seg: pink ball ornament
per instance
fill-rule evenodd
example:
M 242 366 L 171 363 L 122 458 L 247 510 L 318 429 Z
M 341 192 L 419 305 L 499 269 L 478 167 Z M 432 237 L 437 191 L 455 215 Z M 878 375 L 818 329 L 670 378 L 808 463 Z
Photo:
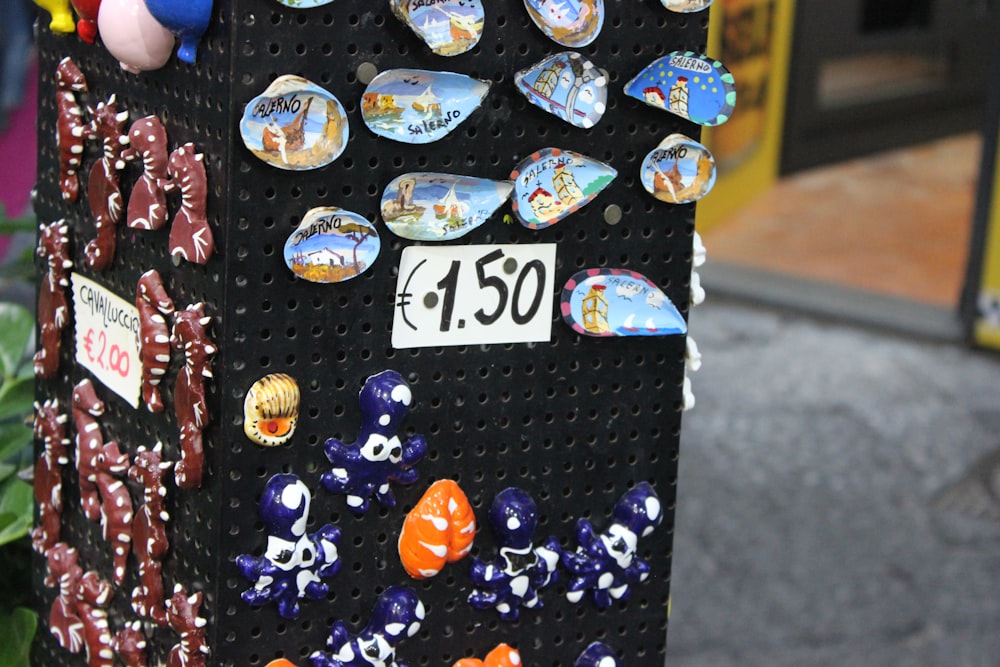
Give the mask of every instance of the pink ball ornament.
M 142 71 L 156 70 L 164 66 L 171 57 L 175 40 L 173 33 L 156 21 L 147 9 L 144 0 L 102 0 L 98 15 L 98 25 L 102 42 L 113 56 L 119 60 L 122 69 L 137 74 Z

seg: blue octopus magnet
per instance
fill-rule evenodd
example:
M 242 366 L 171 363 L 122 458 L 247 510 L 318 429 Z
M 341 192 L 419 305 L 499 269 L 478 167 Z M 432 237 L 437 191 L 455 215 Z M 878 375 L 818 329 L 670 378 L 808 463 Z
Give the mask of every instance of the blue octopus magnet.
M 475 588 L 468 597 L 469 604 L 480 610 L 495 608 L 503 620 L 518 620 L 520 607 L 531 608 L 542 607 L 542 601 L 538 593 L 556 581 L 558 564 L 563 551 L 556 538 L 550 537 L 537 547 L 532 540 L 538 519 L 537 505 L 524 490 L 512 486 L 497 494 L 490 509 L 489 520 L 497 539 L 498 557 L 489 563 L 474 557 L 470 572 Z
M 531 19 L 542 32 L 556 43 L 572 48 L 584 47 L 594 41 L 602 29 L 605 16 L 604 0 L 524 0 L 524 4 Z
M 560 307 L 565 322 L 579 334 L 597 337 L 634 336 L 661 336 L 687 333 L 687 325 L 677 309 L 667 296 L 651 281 L 641 274 L 625 269 L 600 268 L 583 270 L 573 275 L 566 283 L 562 291 Z
M 366 512 L 373 497 L 384 507 L 393 507 L 396 502 L 389 483 L 412 484 L 419 476 L 415 466 L 426 454 L 427 444 L 423 437 L 417 434 L 401 442 L 398 433 L 412 405 L 412 394 L 409 386 L 397 371 L 387 370 L 367 379 L 359 395 L 361 418 L 361 429 L 355 443 L 348 445 L 335 438 L 328 439 L 324 446 L 325 453 L 333 468 L 322 475 L 321 483 L 326 490 L 335 494 L 346 494 L 348 509 L 359 515 Z
M 722 63 L 689 51 L 684 53 L 678 51 L 659 58 L 644 69 L 625 86 L 626 95 L 642 101 L 651 106 L 665 110 L 703 126 L 716 126 L 725 123 L 733 113 L 736 101 L 736 90 L 733 76 Z
M 496 181 L 466 176 L 434 173 L 409 173 L 396 178 L 385 188 L 381 202 L 381 215 L 387 226 L 394 234 L 407 239 L 425 241 L 445 241 L 461 237 L 482 225 L 509 198 L 514 186 L 510 181 Z
M 406 587 L 393 586 L 386 589 L 377 599 L 368 623 L 361 632 L 353 637 L 343 621 L 336 621 L 332 624 L 327 642 L 328 651 L 317 651 L 309 656 L 313 667 L 408 667 L 405 663 L 396 660 L 396 651 L 400 643 L 417 633 L 425 616 L 425 608 L 414 591 Z
M 157 21 L 180 38 L 180 45 L 177 52 L 178 57 L 181 61 L 192 64 L 196 61 L 198 43 L 208 28 L 213 8 L 213 0 L 185 0 L 181 2 L 174 0 L 145 0 L 146 7 Z
M 319 207 L 308 211 L 297 228 L 286 241 L 283 253 L 286 264 L 296 276 L 311 282 L 322 283 L 334 283 L 347 281 L 356 277 L 372 266 L 380 252 L 381 242 L 375 226 L 359 214 L 333 207 Z
M 534 105 L 580 128 L 592 128 L 601 118 L 606 110 L 607 94 L 607 76 L 583 56 L 575 52 L 564 52 L 552 55 L 515 75 L 515 84 L 520 92 Z
M 661 523 L 663 515 L 661 504 L 651 485 L 642 481 L 623 495 L 614 506 L 612 523 L 601 533 L 597 533 L 590 522 L 582 517 L 576 524 L 577 550 L 563 552 L 561 562 L 571 577 L 567 589 L 567 599 L 574 604 L 578 602 L 588 593 L 599 608 L 609 607 L 614 600 L 626 600 L 630 593 L 630 587 L 647 580 L 650 570 L 649 564 L 637 555 L 639 538 L 648 536 Z
M 277 604 L 279 614 L 284 618 L 293 619 L 299 616 L 299 599 L 306 598 L 316 600 L 324 598 L 329 590 L 323 579 L 334 576 L 341 567 L 337 546 L 340 538 L 340 529 L 328 523 L 314 533 L 306 534 L 311 498 L 310 490 L 297 476 L 290 474 L 274 475 L 267 483 L 260 501 L 259 513 L 268 533 L 266 550 L 260 558 L 247 553 L 237 556 L 236 563 L 243 576 L 255 584 L 242 593 L 243 600 L 252 606 L 261 606 L 273 602 Z
M 467 52 L 479 42 L 483 30 L 485 15 L 482 3 L 478 0 L 438 0 L 431 2 L 424 0 L 392 0 L 391 7 L 397 18 L 408 26 L 435 54 L 443 56 L 454 56 Z
M 674 204 L 685 204 L 697 201 L 710 192 L 716 180 L 716 170 L 714 158 L 705 146 L 681 134 L 673 134 L 668 136 L 652 151 L 644 158 L 641 169 L 641 180 L 644 188 L 657 199 Z
M 544 148 L 518 163 L 510 177 L 515 182 L 514 191 L 513 210 L 523 226 L 533 229 L 543 229 L 557 223 L 589 203 L 617 177 L 617 171 L 608 165 L 586 156 L 571 151 L 554 148 Z
M 621 667 L 620 661 L 614 650 L 606 644 L 598 641 L 592 643 L 579 655 L 574 663 L 574 667 Z
M 489 90 L 491 84 L 462 74 L 411 69 L 395 69 L 383 72 L 376 76 L 367 87 L 362 98 L 361 109 L 364 122 L 376 135 L 404 143 L 423 144 L 437 141 L 451 132 L 471 115 L 481 104 Z
M 335 96 L 321 87 L 301 77 L 290 75 L 279 76 L 260 96 L 253 99 L 246 105 L 240 124 L 240 133 L 244 143 L 254 155 L 271 166 L 287 170 L 312 170 L 326 165 L 337 159 L 345 149 L 349 136 L 349 124 L 344 108 Z

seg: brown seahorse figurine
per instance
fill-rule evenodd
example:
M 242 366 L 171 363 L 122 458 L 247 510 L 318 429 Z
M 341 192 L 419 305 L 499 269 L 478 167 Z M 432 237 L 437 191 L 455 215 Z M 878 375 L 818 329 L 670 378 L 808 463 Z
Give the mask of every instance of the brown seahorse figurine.
M 83 625 L 84 644 L 89 667 L 113 667 L 113 650 L 107 609 L 113 595 L 113 589 L 110 583 L 104 580 L 94 571 L 88 571 L 81 577 L 77 590 L 77 613 Z
M 175 465 L 175 481 L 180 488 L 189 489 L 200 488 L 202 479 L 203 453 L 202 433 L 210 421 L 205 395 L 204 378 L 212 378 L 211 357 L 217 350 L 206 330 L 212 319 L 204 315 L 204 304 L 197 303 L 175 313 L 175 318 L 171 336 L 171 343 L 175 349 L 184 353 L 184 365 L 178 374 L 174 394 L 175 415 L 180 429 L 181 460 Z
M 193 143 L 187 143 L 175 149 L 169 157 L 168 172 L 171 178 L 168 190 L 179 188 L 181 193 L 181 206 L 172 222 L 168 243 L 171 255 L 177 255 L 187 261 L 204 265 L 214 252 L 214 238 L 208 223 L 206 210 L 208 189 L 206 172 L 204 164 L 204 154 L 197 153 Z
M 145 635 L 142 631 L 142 624 L 140 620 L 128 623 L 115 634 L 112 640 L 112 648 L 114 652 L 125 667 L 147 667 L 148 663 L 147 652 L 147 641 Z
M 100 514 L 103 539 L 112 545 L 113 559 L 113 581 L 118 586 L 124 581 L 128 555 L 131 550 L 133 508 L 129 491 L 123 480 L 128 473 L 130 466 L 129 454 L 121 452 L 116 442 L 110 441 L 102 447 L 96 461 L 96 482 L 101 500 Z
M 46 554 L 47 572 L 44 584 L 49 588 L 58 587 L 59 591 L 50 608 L 49 627 L 51 633 L 62 648 L 74 654 L 79 652 L 84 646 L 84 625 L 79 615 L 77 595 L 83 572 L 78 563 L 78 551 L 63 542 L 58 542 Z
M 140 447 L 129 470 L 129 479 L 143 487 L 143 503 L 136 513 L 132 528 L 133 552 L 136 558 L 141 584 L 132 590 L 131 601 L 133 609 L 139 616 L 147 618 L 160 625 L 167 623 L 162 575 L 162 560 L 169 548 L 169 542 L 166 526 L 169 516 L 165 508 L 164 502 L 167 492 L 163 479 L 164 474 L 172 468 L 172 462 L 162 462 L 162 443 L 158 442 L 152 450 Z
M 142 367 L 142 398 L 148 410 L 154 413 L 160 413 L 164 408 L 159 388 L 160 382 L 167 371 L 170 360 L 170 330 L 166 317 L 175 313 L 175 305 L 167 294 L 159 273 L 155 269 L 145 272 L 138 280 L 135 304 L 139 313 L 139 337 L 140 359 Z
M 84 514 L 91 521 L 100 521 L 100 501 L 96 484 L 97 479 L 96 462 L 104 443 L 98 418 L 103 414 L 105 405 L 97 396 L 93 385 L 89 379 L 84 379 L 74 387 L 72 394 L 72 414 L 76 432 L 76 464 L 78 473 L 81 501 Z
M 50 379 L 56 375 L 59 369 L 62 332 L 69 322 L 69 313 L 67 293 L 70 270 L 73 265 L 70 259 L 68 226 L 65 220 L 60 220 L 39 226 L 40 232 L 36 255 L 46 261 L 46 272 L 39 286 L 37 312 L 40 334 L 40 348 L 33 357 L 33 367 L 36 377 L 43 379 Z
M 166 611 L 169 625 L 180 637 L 180 642 L 170 650 L 167 660 L 167 667 L 206 667 L 206 657 L 209 652 L 205 636 L 206 620 L 198 616 L 204 595 L 200 591 L 190 596 L 181 584 L 176 584 L 172 597 L 166 602 Z
M 75 96 L 75 92 L 86 92 L 88 88 L 86 79 L 73 60 L 69 57 L 64 57 L 56 68 L 55 80 L 57 91 L 57 115 L 56 140 L 58 149 L 60 174 L 59 181 L 63 199 L 71 204 L 77 201 L 79 192 L 79 181 L 78 172 L 81 166 L 86 140 L 93 138 L 93 130 L 89 123 L 84 121 L 83 111 Z
M 34 468 L 34 497 L 39 509 L 38 525 L 31 531 L 32 548 L 41 555 L 45 555 L 60 539 L 63 503 L 62 488 L 62 468 L 69 463 L 68 452 L 69 440 L 67 436 L 67 415 L 61 411 L 58 399 L 51 399 L 41 403 L 35 402 L 34 433 L 35 440 L 43 442 L 43 451 Z
M 125 131 L 125 123 L 128 118 L 128 111 L 118 112 L 115 96 L 111 95 L 107 103 L 100 103 L 95 110 L 93 124 L 95 135 L 102 143 L 103 155 L 91 168 L 88 183 L 88 200 L 96 228 L 96 237 L 87 244 L 85 251 L 87 265 L 98 272 L 108 269 L 113 261 L 116 248 L 116 228 L 121 219 L 123 201 L 120 186 L 120 172 L 134 155 L 129 148 L 129 138 Z
M 168 179 L 168 142 L 166 130 L 158 117 L 152 115 L 133 121 L 129 131 L 130 146 L 136 157 L 142 160 L 143 172 L 132 188 L 127 207 L 126 216 L 127 226 L 134 229 L 157 230 L 164 226 L 168 219 L 165 189 L 165 185 Z

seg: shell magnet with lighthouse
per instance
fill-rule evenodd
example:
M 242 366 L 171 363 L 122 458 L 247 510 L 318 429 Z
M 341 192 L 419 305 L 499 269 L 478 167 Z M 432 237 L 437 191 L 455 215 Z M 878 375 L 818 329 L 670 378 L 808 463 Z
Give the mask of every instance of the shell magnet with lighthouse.
M 555 224 L 594 200 L 601 191 L 611 183 L 617 175 L 617 170 L 604 163 L 576 152 L 554 148 L 545 148 L 522 160 L 512 172 L 510 177 L 515 183 L 512 207 L 522 225 L 531 229 L 542 229 Z
M 345 149 L 349 136 L 349 125 L 343 106 L 334 95 L 304 78 L 292 75 L 279 76 L 260 96 L 251 100 L 246 106 L 240 124 L 240 132 L 245 145 L 256 157 L 277 168 L 298 171 L 319 168 L 336 160 Z
M 726 122 L 732 114 L 736 103 L 736 90 L 733 76 L 721 62 L 690 52 L 677 51 L 659 58 L 644 69 L 624 87 L 626 94 L 651 106 L 665 110 L 702 126 L 716 126 Z
M 573 275 L 564 286 L 561 297 L 561 313 L 566 323 L 577 333 L 594 337 L 661 336 L 687 333 L 686 322 L 672 302 L 655 284 L 642 274 L 625 269 L 595 268 L 581 271 Z
M 295 275 L 307 281 L 319 283 L 335 283 L 350 280 L 370 268 L 378 256 L 381 246 L 380 238 L 374 226 L 361 215 L 335 207 L 319 207 L 310 210 L 286 242 L 284 248 L 284 260 Z

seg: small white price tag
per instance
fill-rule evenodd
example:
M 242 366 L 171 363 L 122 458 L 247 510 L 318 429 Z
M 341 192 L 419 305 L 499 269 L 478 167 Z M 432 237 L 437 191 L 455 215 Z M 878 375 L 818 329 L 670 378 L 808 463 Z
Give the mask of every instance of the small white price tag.
M 556 252 L 556 244 L 527 244 L 521 245 L 413 246 L 404 249 L 400 259 L 391 344 L 396 348 L 407 348 L 496 343 L 512 343 L 546 341 L 551 338 L 553 292 Z
M 139 325 L 139 314 L 135 306 L 116 295 L 103 286 L 74 272 L 71 278 L 74 306 L 76 361 L 88 370 L 106 386 L 136 408 L 139 404 L 141 383 L 141 364 L 138 347 Z

